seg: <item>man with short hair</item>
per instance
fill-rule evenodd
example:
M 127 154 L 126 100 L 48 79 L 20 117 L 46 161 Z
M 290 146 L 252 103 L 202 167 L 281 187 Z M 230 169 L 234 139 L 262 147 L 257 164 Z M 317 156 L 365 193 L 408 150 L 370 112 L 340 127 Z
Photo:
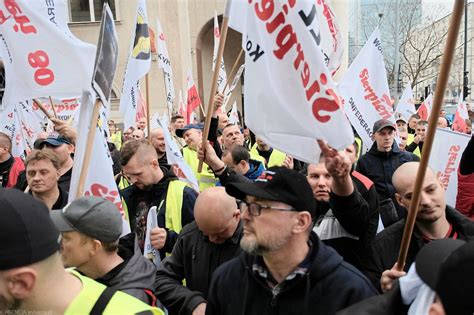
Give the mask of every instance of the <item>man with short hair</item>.
M 137 121 L 136 125 L 136 129 L 138 129 L 143 131 L 146 136 L 147 132 L 147 119 L 146 117 L 142 117 Z
M 162 128 L 156 128 L 151 130 L 150 135 L 150 140 L 157 153 L 159 165 L 167 165 L 168 163 L 166 153 L 166 146 L 164 137 L 164 133 Z
M 134 297 L 148 304 L 152 304 L 154 300 L 153 292 L 154 288 L 153 277 L 156 271 L 154 264 L 144 257 L 139 248 L 134 234 L 132 233 L 121 239 L 123 221 L 122 216 L 115 205 L 106 199 L 94 196 L 89 196 L 76 199 L 61 210 L 56 210 L 51 213 L 51 217 L 56 227 L 62 233 L 62 248 L 61 255 L 65 268 L 75 267 L 78 272 L 109 287 L 113 287 Z
M 420 120 L 417 124 L 416 128 L 415 135 L 412 142 L 411 143 L 407 143 L 406 150 L 406 151 L 411 152 L 418 156 L 419 157 L 421 157 L 424 142 L 426 134 L 426 132 L 428 128 L 428 121 Z
M 132 126 L 128 128 L 128 129 L 124 131 L 124 135 L 123 133 L 124 138 L 123 142 L 125 142 L 134 138 L 132 136 L 134 130 L 136 129 Z
M 132 133 L 131 137 L 135 140 L 141 140 L 145 139 L 145 132 L 143 130 L 139 129 L 135 129 Z
M 147 215 L 150 208 L 156 206 L 158 228 L 154 228 L 150 233 L 150 238 L 155 249 L 160 250 L 160 255 L 164 258 L 165 252 L 170 253 L 182 228 L 194 220 L 193 209 L 197 193 L 184 182 L 180 181 L 169 172 L 164 174 L 159 165 L 155 148 L 147 141 L 130 140 L 124 144 L 122 150 L 121 161 L 123 173 L 130 179 L 131 185 L 120 192 L 127 206 L 131 230 L 137 234 L 141 250 L 143 249 L 146 232 Z
M 373 136 L 374 142 L 370 150 L 359 159 L 356 170 L 370 179 L 374 184 L 378 194 L 380 207 L 380 212 L 383 218 L 393 218 L 382 223 L 387 227 L 399 219 L 406 216 L 404 209 L 395 206 L 394 202 L 395 194 L 395 190 L 392 183 L 392 176 L 396 169 L 404 163 L 412 161 L 419 161 L 419 158 L 410 152 L 401 151 L 394 140 L 395 134 L 395 127 L 391 121 L 382 119 L 375 122 L 373 128 Z
M 418 122 L 421 118 L 418 114 L 414 114 L 412 115 L 411 115 L 408 121 L 408 133 L 411 134 L 415 134 L 415 132 L 416 126 Z
M 122 292 L 115 292 L 115 288 L 109 288 L 73 270 L 65 270 L 58 252 L 60 235 L 50 218 L 49 211 L 45 205 L 31 196 L 15 189 L 6 189 L 0 188 L 0 200 L 2 216 L 0 223 L 0 282 L 0 313 L 29 313 L 33 312 L 56 314 L 135 314 L 139 313 L 164 314 L 161 310 L 150 306 Z
M 11 154 L 12 147 L 12 143 L 10 137 L 6 134 L 0 131 L 0 187 L 12 188 L 17 184 L 17 180 L 20 173 L 25 170 L 24 164 L 20 157 L 13 157 Z
M 283 166 L 284 163 L 287 156 L 286 154 L 278 150 L 273 148 L 269 145 L 264 142 L 260 137 L 256 137 L 256 143 L 252 147 L 250 151 L 253 156 L 258 155 L 264 158 L 266 167 L 279 166 Z
M 447 129 L 448 127 L 448 120 L 444 117 L 439 117 L 438 119 L 437 126 L 438 128 L 442 128 Z
M 185 124 L 184 116 L 178 114 L 171 116 L 170 124 L 169 128 L 174 140 L 178 145 L 181 150 L 186 144 L 182 138 L 176 136 L 176 130 L 182 128 L 186 125 Z
M 249 153 L 247 149 L 239 145 L 235 145 L 228 149 L 225 150 L 222 155 L 222 160 L 227 166 L 230 171 L 235 171 L 236 173 L 244 175 L 247 178 L 251 180 L 256 180 L 261 174 L 265 168 L 262 162 L 255 160 L 251 159 Z
M 399 148 L 401 151 L 405 151 L 406 146 L 409 134 L 408 133 L 407 129 L 404 127 L 398 127 L 398 134 L 400 139 Z
M 474 239 L 474 223 L 446 204 L 444 189 L 432 170 L 428 167 L 423 183 L 420 199 L 420 203 L 414 230 L 411 236 L 410 245 L 405 265 L 402 270 L 408 270 L 413 262 L 417 254 L 424 244 L 437 239 L 450 238 L 466 240 Z M 403 275 L 395 268 L 406 220 L 402 219 L 377 235 L 372 245 L 370 260 L 364 269 L 375 286 L 379 285 L 384 292 L 391 288 L 393 280 Z M 419 167 L 419 162 L 409 162 L 400 166 L 393 174 L 393 183 L 397 192 L 396 197 L 397 201 L 403 208 L 408 209 L 412 198 L 416 177 Z
M 219 114 L 218 115 L 218 128 L 222 130 L 229 124 L 229 119 L 226 113 L 221 113 Z
M 32 150 L 25 160 L 25 170 L 27 182 L 30 188 L 30 193 L 37 199 L 43 202 L 50 210 L 55 209 L 61 209 L 68 203 L 68 193 L 58 185 L 60 163 L 58 158 L 50 149 L 46 149 L 42 150 Z
M 156 296 L 172 314 L 204 314 L 211 276 L 217 267 L 240 254 L 240 248 L 239 244 L 242 233 L 241 215 L 234 198 L 227 195 L 223 187 L 213 187 L 205 190 L 197 197 L 194 210 L 195 221 L 184 227 L 170 256 L 163 261 L 156 274 Z M 181 282 L 186 278 L 186 286 Z
M 244 253 L 221 266 L 214 273 L 209 292 L 206 314 L 309 314 L 313 312 L 331 314 L 358 301 L 373 295 L 374 290 L 366 278 L 356 269 L 345 262 L 335 251 L 323 244 L 312 230 L 312 219 L 315 213 L 316 204 L 310 187 L 303 175 L 283 167 L 273 167 L 263 173 L 259 181 L 244 183 L 231 183 L 226 188 L 227 193 L 241 201 L 239 206 L 242 213 L 243 235 L 240 243 Z

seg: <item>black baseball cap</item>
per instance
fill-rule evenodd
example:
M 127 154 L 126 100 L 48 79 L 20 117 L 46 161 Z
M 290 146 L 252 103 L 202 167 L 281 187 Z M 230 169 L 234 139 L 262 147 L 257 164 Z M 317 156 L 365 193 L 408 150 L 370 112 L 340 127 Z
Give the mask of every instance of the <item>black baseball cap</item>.
M 204 129 L 204 125 L 202 124 L 189 124 L 180 129 L 177 129 L 175 132 L 176 136 L 183 138 L 183 136 L 184 132 L 191 129 L 195 129 L 202 130 Z
M 115 204 L 104 198 L 93 196 L 87 196 L 76 199 L 61 210 L 57 210 L 51 211 L 51 218 L 58 229 L 62 232 L 76 231 L 93 238 L 101 241 L 110 243 L 119 239 L 122 233 L 122 216 Z
M 42 147 L 46 144 L 48 144 L 52 146 L 57 147 L 63 144 L 72 144 L 68 139 L 61 135 L 57 134 L 55 135 L 51 135 L 47 138 L 43 140 L 38 144 L 40 148 L 41 147 Z
M 1 214 L 0 225 L 0 270 L 7 270 L 19 267 L 30 265 L 43 260 L 51 256 L 55 253 L 59 251 L 59 232 L 54 225 L 49 216 L 49 209 L 41 202 L 29 194 L 26 194 L 19 190 L 13 189 L 0 188 L 0 210 Z
M 248 195 L 267 200 L 283 202 L 293 207 L 297 211 L 309 211 L 314 218 L 316 211 L 316 202 L 314 198 L 312 190 L 305 176 L 293 170 L 288 169 L 284 167 L 272 167 L 263 172 L 254 182 L 242 183 L 231 183 L 226 186 L 226 192 L 237 199 L 242 200 Z
M 381 131 L 384 128 L 389 127 L 393 129 L 393 130 L 397 130 L 396 129 L 393 123 L 393 122 L 390 121 L 386 119 L 380 119 L 375 122 L 372 129 L 373 133 Z

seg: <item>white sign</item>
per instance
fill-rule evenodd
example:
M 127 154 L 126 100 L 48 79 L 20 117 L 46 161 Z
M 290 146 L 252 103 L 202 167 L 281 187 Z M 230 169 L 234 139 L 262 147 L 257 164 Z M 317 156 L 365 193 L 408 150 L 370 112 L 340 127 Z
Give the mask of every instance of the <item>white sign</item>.
M 144 256 L 154 262 L 156 267 L 161 266 L 161 259 L 159 251 L 153 248 L 151 244 L 151 239 L 150 234 L 152 229 L 158 227 L 157 216 L 156 208 L 158 207 L 154 206 L 149 209 L 147 216 L 147 223 L 145 240 L 144 247 Z
M 411 87 L 411 83 L 409 83 L 405 89 L 402 95 L 396 108 L 396 112 L 400 113 L 404 118 L 408 121 L 410 117 L 414 114 L 416 114 L 416 109 L 414 103 L 413 92 Z
M 171 114 L 173 110 L 173 101 L 175 97 L 175 94 L 173 82 L 173 76 L 170 59 L 167 49 L 166 44 L 166 38 L 162 30 L 161 23 L 157 17 L 157 31 L 158 35 L 157 38 L 158 60 L 158 67 L 163 69 L 167 103 L 168 108 L 168 112 Z
M 212 72 L 213 70 L 214 72 L 217 59 L 218 50 L 220 39 L 220 31 L 217 17 L 217 13 L 215 10 L 214 15 L 214 26 L 213 30 L 214 38 L 214 48 L 213 53 Z M 220 64 L 218 77 L 217 84 L 217 91 L 223 93 L 224 91 L 224 87 L 227 81 L 227 74 L 226 74 L 224 58 L 222 56 L 221 64 Z

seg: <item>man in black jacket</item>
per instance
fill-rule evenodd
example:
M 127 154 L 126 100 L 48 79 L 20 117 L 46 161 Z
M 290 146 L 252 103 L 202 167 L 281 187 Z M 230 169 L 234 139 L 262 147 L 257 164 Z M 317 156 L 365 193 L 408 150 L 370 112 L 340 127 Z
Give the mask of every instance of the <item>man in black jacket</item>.
M 374 290 L 367 279 L 356 269 L 345 262 L 335 251 L 323 244 L 312 230 L 312 218 L 315 213 L 316 204 L 310 187 L 303 175 L 283 167 L 272 167 L 266 171 L 253 183 L 231 183 L 226 186 L 227 193 L 241 201 L 239 205 L 242 212 L 243 234 L 240 244 L 245 253 L 219 267 L 214 274 L 209 292 L 206 314 L 333 314 L 338 310 L 374 294 Z M 335 159 L 335 167 L 339 167 L 340 161 Z M 343 190 L 342 195 L 351 194 Z
M 414 230 L 411 239 L 404 270 L 408 270 L 422 246 L 435 239 L 451 238 L 455 239 L 468 240 L 474 239 L 474 223 L 460 214 L 454 209 L 446 205 L 445 196 L 445 191 L 432 170 L 428 168 L 424 180 L 420 199 L 420 203 Z M 377 235 L 372 245 L 370 262 L 364 267 L 365 271 L 375 286 L 379 287 L 384 291 L 388 291 L 392 286 L 393 281 L 405 274 L 395 269 L 404 228 L 406 219 L 402 219 Z M 409 162 L 399 167 L 393 176 L 393 182 L 397 190 L 396 197 L 399 204 L 408 210 L 412 196 L 416 176 L 419 166 L 419 162 Z
M 392 176 L 396 169 L 404 163 L 412 161 L 420 161 L 417 156 L 409 152 L 401 151 L 394 139 L 396 130 L 394 124 L 390 121 L 382 119 L 375 122 L 373 128 L 373 137 L 375 141 L 370 150 L 359 159 L 356 170 L 373 181 L 378 194 L 379 202 L 381 207 L 380 211 L 385 228 L 406 215 L 403 209 L 395 206 L 395 190 L 392 183 Z M 385 213 L 384 209 L 386 204 L 390 205 L 389 209 L 394 210 L 393 214 Z M 385 217 L 392 217 L 392 220 L 385 220 Z
M 195 221 L 183 228 L 170 256 L 163 261 L 156 274 L 156 287 L 155 294 L 171 314 L 205 314 L 206 302 L 211 277 L 215 269 L 223 263 L 237 256 L 240 252 L 239 244 L 242 232 L 242 225 L 240 221 L 240 212 L 237 206 L 235 199 L 227 195 L 223 187 L 213 187 L 203 191 L 197 198 L 194 211 Z M 181 282 L 186 278 L 186 286 Z

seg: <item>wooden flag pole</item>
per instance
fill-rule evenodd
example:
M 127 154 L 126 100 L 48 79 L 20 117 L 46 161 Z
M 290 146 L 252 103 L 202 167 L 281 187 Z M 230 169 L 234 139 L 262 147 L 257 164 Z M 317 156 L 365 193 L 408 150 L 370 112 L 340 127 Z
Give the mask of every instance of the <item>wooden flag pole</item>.
M 86 149 L 84 159 L 81 170 L 79 178 L 78 188 L 77 189 L 76 198 L 82 197 L 84 193 L 84 187 L 86 178 L 88 173 L 88 169 L 90 164 L 95 134 L 97 126 L 98 119 L 100 107 L 102 104 L 100 100 L 101 99 L 97 99 L 94 106 L 91 119 L 90 128 L 88 132 Z
M 55 108 L 55 106 L 51 96 L 49 96 L 49 98 L 52 109 L 54 117 L 55 118 L 57 119 L 58 118 L 57 115 Z
M 407 217 L 404 231 L 402 239 L 396 268 L 401 272 L 404 267 L 417 214 L 420 200 L 420 196 L 432 147 L 439 115 L 443 101 L 450 70 L 453 60 L 456 42 L 458 36 L 464 5 L 464 0 L 455 0 L 453 12 L 448 32 L 447 39 L 436 87 L 433 103 L 431 111 L 427 133 L 423 146 L 423 152 L 415 181 L 415 185 Z
M 239 62 L 243 53 L 243 50 L 242 47 L 235 61 L 228 78 L 224 87 L 223 92 L 224 94 L 224 92 L 231 82 L 233 82 L 235 76 L 238 68 Z
M 226 7 L 222 22 L 221 33 L 220 31 L 221 36 L 219 44 L 217 57 L 216 61 L 216 65 L 214 68 L 213 77 L 207 110 L 202 139 L 203 146 L 206 142 L 208 137 L 212 115 L 214 108 L 214 102 L 215 96 L 217 89 L 217 83 L 221 61 L 222 61 L 223 54 L 226 40 L 228 27 L 229 15 L 231 0 L 226 0 Z M 201 173 L 203 164 L 203 162 L 199 160 L 198 169 L 198 173 Z
M 151 135 L 150 137 L 151 131 L 151 126 L 150 122 L 151 122 L 150 112 L 150 108 L 151 104 L 150 103 L 150 99 L 149 94 L 150 96 L 149 89 L 149 74 L 147 73 L 145 77 L 146 89 L 146 109 L 147 123 L 148 139 L 151 144 Z
M 165 92 L 166 104 L 168 116 L 168 120 L 170 121 L 172 114 L 173 105 L 171 111 L 168 105 L 168 92 L 166 88 L 167 84 L 166 83 L 166 75 L 164 71 L 163 70 L 163 74 L 164 88 Z
M 41 102 L 37 99 L 33 99 L 33 101 L 38 107 L 47 117 L 49 120 L 53 120 L 51 119 L 54 118 L 45 108 Z

